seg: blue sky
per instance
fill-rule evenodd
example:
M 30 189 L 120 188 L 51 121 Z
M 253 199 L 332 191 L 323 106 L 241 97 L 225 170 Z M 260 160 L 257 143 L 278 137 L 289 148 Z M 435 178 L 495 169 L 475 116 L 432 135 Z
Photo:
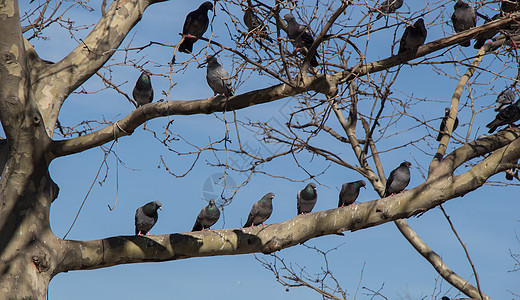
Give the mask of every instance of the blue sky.
M 189 174 L 180 179 L 167 174 L 160 162 L 161 155 L 171 169 L 178 173 L 186 171 L 193 159 L 170 152 L 140 126 L 133 135 L 118 140 L 118 155 L 128 168 L 120 165 L 117 174 L 114 155 L 109 156 L 107 177 L 103 184 L 95 184 L 68 239 L 88 240 L 133 233 L 135 208 L 157 199 L 164 204 L 152 234 L 164 234 L 189 231 L 200 209 L 205 205 L 206 180 L 223 172 L 221 168 L 208 167 L 207 161 L 214 161 L 213 153 L 206 153 Z M 50 283 L 50 299 L 110 299 L 154 299 L 188 298 L 237 299 L 246 297 L 250 299 L 316 299 L 320 296 L 307 288 L 291 288 L 289 292 L 275 281 L 275 277 L 250 255 L 196 258 L 171 262 L 136 264 L 89 271 L 75 271 L 57 275 Z M 363 287 L 377 291 L 384 284 L 381 293 L 390 299 L 438 299 L 443 295 L 455 296 L 457 292 L 449 287 L 401 235 L 392 222 L 377 227 L 337 236 L 327 236 L 311 240 L 306 244 L 325 250 L 339 247 L 328 255 L 330 269 L 352 299 L 359 284 L 357 299 L 370 299 Z M 465 196 L 448 201 L 444 206 L 468 248 L 480 276 L 483 291 L 495 299 L 514 299 L 508 291 L 519 293 L 520 272 L 509 272 L 515 265 L 508 252 L 520 253 L 518 203 L 515 186 L 506 187 L 488 185 Z M 98 148 L 58 159 L 51 163 L 51 175 L 60 188 L 60 193 L 51 210 L 51 226 L 57 236 L 64 237 L 102 162 L 103 152 Z M 275 192 L 274 211 L 268 223 L 278 223 L 296 215 L 296 192 L 308 182 L 294 182 L 257 174 L 238 193 L 214 228 L 234 228 L 243 225 L 252 204 L 268 192 Z M 428 66 L 404 66 L 393 90 L 393 97 L 429 99 L 406 109 L 416 117 L 427 120 L 442 116 L 458 79 L 438 75 Z M 176 44 L 186 14 L 199 4 L 171 1 L 151 6 L 121 46 L 138 46 L 153 41 Z M 435 208 L 420 217 L 408 220 L 413 229 L 463 278 L 469 278 L 473 272 L 439 208 Z M 121 118 L 134 109 L 123 96 L 109 89 L 93 94 L 75 94 L 70 96 L 61 110 L 60 120 L 63 125 L 73 125 L 82 120 Z M 174 116 L 173 130 L 201 146 L 225 136 L 222 114 L 190 116 Z M 413 162 L 411 188 L 423 182 L 419 169 L 428 168 L 435 141 L 431 138 L 416 147 L 410 146 L 380 155 L 387 174 L 405 158 Z M 169 98 L 175 100 L 203 99 L 213 95 L 205 80 L 205 69 L 191 64 L 185 72 L 171 75 L 175 83 Z M 332 164 L 318 179 L 318 202 L 314 211 L 336 207 L 339 189 L 342 183 L 361 179 L 360 174 Z M 237 115 L 241 120 L 268 121 L 283 124 L 289 120 L 286 112 L 297 107 L 296 98 L 288 98 L 238 111 Z M 47 33 L 51 40 L 32 40 L 41 58 L 58 61 L 77 45 L 67 32 L 52 26 Z M 295 266 L 304 266 L 310 274 L 319 273 L 323 265 L 323 257 L 301 245 L 277 253 Z M 371 61 L 391 55 L 389 44 L 403 33 L 403 27 L 387 29 L 372 36 L 367 51 L 367 60 Z M 139 53 L 131 52 L 128 57 L 152 61 L 145 66 L 154 73 L 166 72 L 168 68 L 157 66 L 171 60 L 172 48 L 153 46 Z M 307 177 L 288 156 L 266 165 L 263 170 L 301 180 Z M 131 66 L 114 67 L 113 78 L 129 96 L 140 71 Z M 491 90 L 498 92 L 510 83 L 506 80 L 500 79 L 475 91 L 478 109 L 492 105 L 496 96 L 486 95 Z M 427 42 L 452 33 L 449 25 L 432 14 L 424 16 L 429 30 Z M 407 133 L 392 136 L 377 143 L 380 151 L 404 144 L 417 136 L 423 136 L 426 129 L 418 128 Z M 218 8 L 213 27 L 217 41 L 231 46 L 224 24 L 229 19 Z M 263 76 L 254 75 L 235 92 L 240 93 L 271 85 L 277 81 Z M 355 164 L 349 148 L 325 136 L 316 140 Z M 301 152 L 298 160 L 311 170 L 318 171 L 330 166 L 323 160 Z M 478 114 L 470 138 L 483 133 L 484 125 L 495 116 L 491 109 Z M 89 14 L 83 10 L 73 10 L 71 16 L 80 23 L 94 24 L 100 16 L 99 10 Z M 168 79 L 156 75 L 152 78 L 156 100 L 165 98 L 161 91 L 168 90 Z M 242 131 L 240 136 L 254 149 L 277 150 L 276 145 L 262 145 L 255 136 Z M 407 117 L 390 127 L 388 133 L 399 132 L 415 124 Z M 462 124 L 456 134 L 466 136 L 469 108 L 463 108 L 459 116 Z M 369 184 L 360 194 L 358 202 L 379 199 Z M 163 118 L 147 122 L 146 127 L 161 132 L 169 119 Z M 83 86 L 88 91 L 97 91 L 102 85 L 95 76 Z M 229 57 L 221 54 L 221 62 L 232 75 L 234 68 Z M 477 50 L 455 48 L 449 53 L 472 56 Z M 483 62 L 483 67 L 490 67 L 498 61 L 489 55 Z M 230 177 L 237 182 L 245 180 L 244 174 L 231 173 Z M 455 76 L 457 72 L 450 66 L 442 66 L 442 70 Z M 326 123 L 340 132 L 337 121 L 332 118 Z M 360 102 L 360 109 L 370 109 L 372 101 Z M 447 2 L 444 19 L 451 14 L 452 3 Z M 174 142 L 172 148 L 187 150 L 185 144 Z M 113 206 L 118 189 L 118 202 L 114 211 L 109 211 L 107 205 Z M 124 56 L 115 54 L 110 63 L 120 62 Z M 482 74 L 478 81 L 489 81 L 490 75 Z M 356 13 L 341 15 L 355 20 Z M 466 90 L 460 103 L 468 102 Z M 203 42 L 198 42 L 194 49 L 204 47 Z M 449 60 L 447 55 L 432 60 Z M 28 5 L 21 0 L 21 12 Z M 491 180 L 503 180 L 502 173 Z M 187 58 L 178 54 L 178 61 Z M 273 259 L 257 253 L 260 258 Z M 430 123 L 437 127 L 439 120 Z M 116 175 L 120 184 L 116 188 Z

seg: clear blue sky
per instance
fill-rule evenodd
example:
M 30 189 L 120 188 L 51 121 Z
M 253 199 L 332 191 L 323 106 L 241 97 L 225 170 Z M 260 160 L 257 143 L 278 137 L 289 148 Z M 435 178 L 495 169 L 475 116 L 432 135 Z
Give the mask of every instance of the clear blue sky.
M 133 135 L 119 140 L 118 153 L 127 168 L 119 166 L 119 199 L 114 211 L 109 211 L 107 205 L 113 205 L 116 193 L 116 167 L 114 155 L 108 157 L 108 176 L 102 185 L 96 183 L 73 229 L 67 238 L 82 240 L 133 234 L 135 209 L 150 201 L 159 200 L 164 204 L 158 222 L 151 233 L 162 234 L 190 231 L 197 214 L 206 203 L 208 188 L 203 184 L 224 170 L 208 167 L 205 160 L 215 161 L 211 153 L 206 153 L 189 174 L 180 180 L 170 175 L 160 165 L 161 154 L 172 170 L 180 174 L 189 167 L 192 157 L 179 156 L 169 151 L 141 126 Z M 76 271 L 58 275 L 50 282 L 49 299 L 197 299 L 201 298 L 222 299 L 278 299 L 318 299 L 319 295 L 307 288 L 291 288 L 288 293 L 250 254 L 233 256 L 197 258 L 170 262 L 127 265 L 89 271 Z M 453 296 L 457 294 L 409 244 L 391 222 L 377 227 L 337 236 L 327 236 L 311 240 L 306 244 L 325 250 L 339 247 L 328 255 L 331 270 L 353 300 L 358 285 L 357 299 L 370 299 L 363 287 L 377 290 L 384 285 L 381 293 L 390 299 L 433 299 L 446 295 Z M 509 252 L 520 253 L 517 186 L 504 187 L 487 185 L 481 189 L 448 202 L 444 206 L 468 248 L 479 274 L 484 292 L 496 299 L 513 299 L 508 290 L 519 293 L 520 272 L 508 272 L 515 267 Z M 68 229 L 102 162 L 103 152 L 98 148 L 56 160 L 51 164 L 51 175 L 60 188 L 60 193 L 51 210 L 52 230 L 61 238 Z M 274 211 L 268 223 L 280 222 L 296 216 L 296 194 L 305 184 L 255 174 L 248 184 L 239 191 L 214 228 L 234 228 L 243 225 L 252 203 L 268 192 L 275 192 Z M 417 97 L 431 100 L 406 109 L 420 119 L 428 120 L 442 116 L 451 99 L 456 80 L 437 75 L 430 66 L 404 66 L 394 90 L 394 97 Z M 198 6 L 198 2 L 171 1 L 152 5 L 122 45 L 140 46 L 152 41 L 174 44 L 178 41 L 185 15 Z M 436 208 L 417 218 L 410 219 L 409 223 L 455 272 L 465 278 L 471 277 L 472 272 L 461 247 L 456 240 L 440 210 Z M 126 99 L 112 90 L 105 90 L 94 94 L 74 94 L 65 102 L 59 119 L 63 125 L 73 125 L 82 120 L 122 118 L 134 108 Z M 173 130 L 200 146 L 223 137 L 225 132 L 221 114 L 190 116 L 174 116 Z M 381 155 L 387 174 L 405 158 L 413 162 L 411 188 L 423 182 L 420 170 L 428 167 L 435 142 L 432 138 L 419 144 L 419 149 L 409 146 Z M 197 69 L 193 63 L 184 73 L 173 74 L 172 79 L 177 83 L 169 97 L 174 100 L 204 99 L 213 95 L 205 80 L 205 68 Z M 361 179 L 360 175 L 332 164 L 319 179 L 317 211 L 336 207 L 339 187 L 345 182 Z M 297 105 L 296 98 L 290 98 L 238 111 L 237 116 L 243 120 L 278 122 L 283 125 L 288 119 L 287 113 Z M 57 62 L 78 44 L 68 33 L 53 26 L 47 33 L 49 40 L 32 40 L 41 58 Z M 310 274 L 319 273 L 323 265 L 322 257 L 301 245 L 277 253 L 295 266 L 304 266 Z M 153 46 L 139 53 L 131 52 L 129 58 L 152 61 L 145 66 L 154 73 L 166 73 L 168 68 L 156 66 L 171 60 L 172 48 Z M 399 38 L 403 27 L 372 35 L 366 60 L 371 61 L 389 56 L 394 34 Z M 264 170 L 298 179 L 307 178 L 291 157 L 287 157 L 265 166 Z M 114 67 L 113 80 L 129 95 L 140 72 L 130 66 Z M 424 16 L 429 30 L 427 41 L 435 40 L 453 31 L 434 14 Z M 416 128 L 408 133 L 397 135 L 378 143 L 380 151 L 404 144 L 417 136 L 423 136 L 426 129 Z M 229 20 L 217 4 L 216 17 L 213 26 L 217 41 L 232 46 L 224 25 Z M 240 86 L 236 94 L 275 84 L 273 79 L 255 75 Z M 97 10 L 92 13 L 76 9 L 70 16 L 81 24 L 95 24 L 100 16 L 98 3 L 92 3 Z M 349 147 L 327 138 L 320 138 L 321 143 L 330 143 L 330 149 L 354 164 Z M 481 134 L 486 123 L 495 116 L 491 109 L 477 115 L 471 137 Z M 254 135 L 243 132 L 242 138 L 253 150 L 276 151 L 276 145 L 263 146 Z M 302 153 L 299 161 L 312 170 L 323 170 L 329 163 Z M 166 98 L 161 93 L 169 88 L 167 79 L 155 75 L 152 79 L 156 100 Z M 409 118 L 389 127 L 388 133 L 399 132 L 415 124 Z M 379 198 L 370 185 L 360 194 L 359 203 Z M 163 118 L 149 121 L 145 127 L 161 131 L 169 119 Z M 88 91 L 96 91 L 104 86 L 95 76 L 83 86 Z M 477 98 L 479 108 L 494 104 L 494 95 Z M 499 91 L 511 82 L 499 78 L 489 88 Z M 230 58 L 223 54 L 220 61 L 234 75 Z M 459 116 L 462 124 L 468 122 L 469 109 L 464 108 Z M 229 177 L 238 183 L 246 179 L 244 175 L 232 173 Z M 176 142 L 171 145 L 176 149 L 190 150 L 184 143 Z M 471 56 L 477 52 L 471 47 L 457 54 Z M 445 19 L 451 14 L 452 5 L 449 1 L 443 14 Z M 337 121 L 331 118 L 327 124 L 340 132 Z M 457 75 L 451 66 L 441 66 L 446 73 Z M 496 63 L 490 55 L 484 62 L 484 67 Z M 371 101 L 360 102 L 361 109 L 370 109 Z M 119 53 L 110 63 L 121 62 L 124 53 Z M 468 126 L 462 126 L 457 133 L 465 137 Z M 27 6 L 27 1 L 20 1 L 22 13 Z M 433 59 L 439 61 L 451 59 L 447 56 Z M 205 45 L 200 42 L 194 45 L 197 50 Z M 178 61 L 186 59 L 187 55 L 179 54 Z M 491 91 L 476 90 L 479 96 Z M 502 173 L 491 180 L 503 180 Z M 339 18 L 355 17 L 347 13 Z M 272 258 L 257 253 L 260 258 Z M 482 75 L 483 82 L 490 75 Z M 456 54 L 460 47 L 450 52 Z

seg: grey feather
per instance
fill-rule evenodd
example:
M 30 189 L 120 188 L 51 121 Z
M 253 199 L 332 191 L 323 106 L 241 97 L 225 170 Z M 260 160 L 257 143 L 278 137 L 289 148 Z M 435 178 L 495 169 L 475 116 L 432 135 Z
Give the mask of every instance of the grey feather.
M 365 187 L 367 183 L 363 180 L 358 180 L 358 181 L 346 183 L 343 184 L 340 192 L 339 197 L 338 207 L 347 206 L 355 202 L 359 194 L 360 190 L 361 187 Z
M 264 222 L 269 218 L 273 210 L 272 204 L 272 200 L 275 195 L 271 192 L 261 197 L 263 198 L 254 203 L 248 216 L 248 218 L 243 228 L 262 224 Z
M 387 180 L 384 196 L 385 197 L 398 193 L 404 190 L 409 183 L 410 179 L 410 172 L 409 168 L 411 167 L 411 163 L 404 161 L 400 166 L 392 171 L 389 176 Z
M 394 12 L 402 6 L 404 2 L 403 0 L 384 0 L 382 4 L 379 7 L 371 11 L 379 11 L 381 12 L 377 15 L 376 20 L 380 19 L 383 15 L 384 14 L 389 14 Z
M 207 72 L 206 76 L 207 82 L 211 89 L 213 90 L 214 94 L 221 94 L 226 97 L 233 96 L 233 91 L 231 82 L 230 77 L 227 71 L 220 65 L 215 57 L 212 55 L 207 57 L 206 61 L 207 63 Z
M 140 207 L 136 210 L 135 217 L 135 235 L 146 235 L 156 223 L 158 219 L 158 214 L 156 210 L 161 209 L 162 205 L 160 201 L 154 201 L 146 204 Z
M 498 112 L 498 113 L 493 121 L 486 125 L 489 129 L 488 133 L 492 133 L 500 126 L 507 125 L 511 125 L 520 119 L 520 99 L 518 101 L 508 106 L 502 110 Z
M 298 191 L 297 196 L 297 210 L 298 214 L 307 213 L 311 212 L 316 203 L 317 199 L 317 195 L 316 184 L 314 183 L 310 183 L 302 190 Z
M 499 94 L 496 100 L 495 112 L 501 111 L 507 107 L 507 106 L 515 101 L 516 96 L 513 90 L 509 89 L 506 89 Z
M 197 217 L 194 225 L 191 231 L 200 231 L 206 229 L 208 229 L 217 222 L 220 216 L 220 212 L 213 199 L 209 200 L 209 204 L 200 211 Z

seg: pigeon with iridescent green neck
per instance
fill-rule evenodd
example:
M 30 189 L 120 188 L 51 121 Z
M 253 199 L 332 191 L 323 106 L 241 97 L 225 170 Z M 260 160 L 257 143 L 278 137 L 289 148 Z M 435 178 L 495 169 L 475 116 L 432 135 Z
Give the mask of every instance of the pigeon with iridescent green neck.
M 136 210 L 135 217 L 135 235 L 146 235 L 156 223 L 158 219 L 158 214 L 156 210 L 161 209 L 162 205 L 160 201 L 154 201 L 146 204 L 140 207 Z
M 359 194 L 360 190 L 361 187 L 365 187 L 367 183 L 363 180 L 358 180 L 358 181 L 346 183 L 343 184 L 340 192 L 339 197 L 338 207 L 347 206 L 355 202 Z
M 269 218 L 271 214 L 273 209 L 272 204 L 272 200 L 275 195 L 271 192 L 261 197 L 263 198 L 254 203 L 247 220 L 244 226 L 244 228 L 252 226 L 256 226 L 261 224 Z
M 208 229 L 217 222 L 220 216 L 220 212 L 213 199 L 211 199 L 208 205 L 201 210 L 197 217 L 194 225 L 192 231 L 199 231 L 203 230 Z
M 152 86 L 150 77 L 151 73 L 145 69 L 141 74 L 136 83 L 132 92 L 133 98 L 136 102 L 138 107 L 152 102 L 154 94 Z
M 308 213 L 311 212 L 316 203 L 317 199 L 317 195 L 316 184 L 314 183 L 310 183 L 302 190 L 298 191 L 297 196 L 297 210 L 298 214 Z

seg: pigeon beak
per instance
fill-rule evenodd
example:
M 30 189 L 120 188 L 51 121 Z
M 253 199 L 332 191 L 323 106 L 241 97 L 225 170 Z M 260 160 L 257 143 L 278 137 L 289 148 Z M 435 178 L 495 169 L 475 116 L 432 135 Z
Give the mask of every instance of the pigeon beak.
M 160 210 L 162 210 L 162 207 L 157 208 Z

